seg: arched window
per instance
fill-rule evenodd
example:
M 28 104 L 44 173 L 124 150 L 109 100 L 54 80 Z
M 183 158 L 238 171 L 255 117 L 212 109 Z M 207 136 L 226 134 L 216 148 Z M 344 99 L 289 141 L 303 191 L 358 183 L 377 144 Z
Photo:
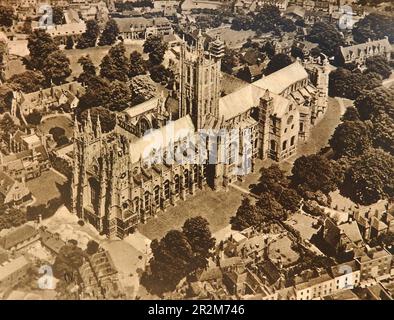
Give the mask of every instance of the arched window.
M 89 179 L 90 198 L 90 202 L 93 207 L 95 207 L 98 205 L 99 189 L 99 184 L 96 179 L 92 178 Z
M 277 147 L 276 145 L 276 141 L 275 140 L 271 140 L 270 143 L 270 148 L 272 151 L 276 151 Z
M 134 197 L 133 203 L 134 211 L 135 213 L 139 213 L 140 207 L 140 200 L 137 196 L 135 199 Z
M 186 170 L 184 170 L 184 187 L 187 188 L 189 187 L 189 172 L 186 168 Z
M 194 174 L 193 178 L 193 182 L 197 182 L 198 181 L 199 173 L 199 169 L 197 165 L 194 165 L 193 170 L 193 174 Z
M 141 136 L 144 135 L 147 130 L 151 129 L 151 126 L 148 120 L 144 118 L 142 118 L 139 120 L 139 124 L 140 134 Z
M 180 180 L 179 175 L 175 175 L 174 179 L 175 187 L 175 192 L 177 195 L 180 191 Z
M 154 189 L 154 200 L 156 205 L 160 205 L 160 190 L 159 186 L 156 186 Z
M 145 210 L 149 210 L 150 204 L 150 195 L 148 191 L 144 193 L 144 204 Z
M 165 199 L 169 199 L 170 197 L 170 185 L 168 180 L 167 179 L 164 183 L 164 197 Z

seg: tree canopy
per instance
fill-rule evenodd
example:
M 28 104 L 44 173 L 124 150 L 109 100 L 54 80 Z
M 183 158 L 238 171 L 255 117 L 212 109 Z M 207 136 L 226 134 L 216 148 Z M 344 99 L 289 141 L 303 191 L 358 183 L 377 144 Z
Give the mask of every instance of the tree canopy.
M 345 179 L 343 184 L 341 187 L 341 193 L 351 198 L 355 202 L 364 205 L 369 205 L 374 203 L 383 198 L 389 198 L 394 196 L 394 157 L 380 149 L 371 149 L 370 151 L 363 154 L 348 170 L 345 175 Z
M 371 133 L 372 124 L 361 121 L 344 121 L 343 123 L 339 124 L 331 138 L 329 142 L 331 147 L 332 147 L 338 157 L 344 156 L 348 156 L 353 157 L 358 156 L 362 154 L 372 146 L 372 142 Z
M 30 53 L 29 57 L 25 62 L 28 68 L 33 69 L 39 70 L 41 71 L 45 63 L 45 62 L 49 55 L 58 50 L 58 46 L 54 42 L 51 36 L 42 29 L 36 29 L 28 36 L 28 48 Z
M 104 29 L 99 40 L 98 45 L 100 46 L 113 45 L 116 41 L 119 34 L 119 29 L 117 24 L 115 20 L 114 19 L 110 19 L 106 24 Z
M 336 54 L 337 50 L 340 46 L 344 44 L 344 40 L 342 36 L 334 24 L 319 21 L 314 24 L 310 32 L 307 37 L 308 40 L 312 42 L 317 43 L 322 52 L 328 56 L 332 56 Z
M 100 75 L 106 78 L 111 81 L 116 80 L 122 81 L 124 82 L 128 80 L 129 64 L 128 60 L 125 55 L 126 50 L 123 44 L 119 43 L 110 49 L 107 55 L 103 59 L 100 65 Z
M 66 55 L 61 51 L 57 50 L 49 55 L 44 62 L 42 67 L 42 71 L 48 81 L 52 81 L 54 84 L 58 85 L 64 83 L 67 77 L 71 75 L 70 61 Z
M 334 163 L 321 155 L 310 155 L 308 156 L 302 156 L 295 160 L 292 170 L 292 185 L 297 186 L 302 186 L 305 190 L 315 192 L 319 190 L 326 194 L 336 189 L 339 182 L 338 170 L 336 168 Z
M 91 47 L 95 47 L 100 31 L 98 24 L 96 20 L 88 20 L 86 23 L 86 30 L 79 39 L 79 40 L 76 47 L 79 49 L 83 49 Z
M 37 91 L 43 88 L 45 82 L 45 78 L 41 72 L 37 71 L 28 70 L 21 73 L 15 74 L 9 79 L 7 81 L 11 87 L 15 90 L 19 90 L 25 93 L 29 93 Z
M 291 57 L 285 54 L 281 53 L 277 54 L 275 54 L 271 59 L 267 66 L 266 71 L 265 69 L 265 74 L 268 75 L 277 71 L 291 64 L 293 62 L 292 61 Z

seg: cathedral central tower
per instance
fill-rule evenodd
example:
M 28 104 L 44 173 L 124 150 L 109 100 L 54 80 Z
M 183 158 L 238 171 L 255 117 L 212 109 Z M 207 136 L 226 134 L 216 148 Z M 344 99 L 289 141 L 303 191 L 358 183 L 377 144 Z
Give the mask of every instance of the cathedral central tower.
M 219 104 L 220 90 L 221 68 L 221 62 L 220 55 L 215 55 L 205 52 L 204 47 L 204 42 L 205 38 L 200 33 L 197 38 L 196 44 L 193 48 L 184 43 L 181 45 L 180 64 L 180 86 L 179 117 L 190 115 L 197 130 L 203 128 L 209 118 L 213 118 L 219 121 Z

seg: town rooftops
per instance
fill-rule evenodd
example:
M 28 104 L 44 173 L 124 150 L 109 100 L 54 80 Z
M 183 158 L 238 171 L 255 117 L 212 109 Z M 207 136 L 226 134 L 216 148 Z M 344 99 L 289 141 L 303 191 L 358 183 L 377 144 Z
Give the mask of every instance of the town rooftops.
M 15 272 L 16 272 L 21 269 L 30 264 L 29 260 L 28 260 L 23 256 L 19 256 L 19 257 L 10 261 L 5 262 L 0 265 L 0 282 L 7 278 Z
M 332 278 L 329 274 L 325 273 L 321 275 L 304 282 L 299 284 L 295 285 L 295 289 L 298 290 L 302 290 L 307 288 L 312 287 L 319 284 L 332 280 Z
M 369 50 L 383 49 L 384 52 L 391 52 L 392 48 L 389 42 L 387 37 L 384 38 L 379 40 L 372 41 L 370 40 L 364 43 L 354 45 L 345 47 L 341 46 L 340 51 L 343 57 L 345 58 L 353 53 L 357 58 L 362 52 L 365 56 L 367 54 Z
M 33 226 L 25 224 L 13 230 L 12 230 L 2 237 L 0 239 L 0 246 L 5 249 L 8 250 L 19 244 L 29 239 L 34 237 L 38 234 L 38 230 L 33 227 Z
M 347 236 L 352 242 L 358 244 L 356 243 L 363 242 L 363 241 L 359 228 L 356 221 L 350 221 L 352 222 L 345 223 L 338 226 L 339 230 L 345 234 L 347 235 Z

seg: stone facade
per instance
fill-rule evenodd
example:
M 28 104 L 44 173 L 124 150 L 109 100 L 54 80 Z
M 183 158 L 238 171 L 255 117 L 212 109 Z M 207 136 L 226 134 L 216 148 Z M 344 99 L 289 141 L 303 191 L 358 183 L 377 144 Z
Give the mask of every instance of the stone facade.
M 173 93 L 177 100 L 173 100 L 178 110 L 177 118 L 172 119 L 173 112 L 167 111 L 166 98 L 162 97 L 153 99 L 119 113 L 115 128 L 112 132 L 103 134 L 99 119 L 95 125 L 89 117 L 84 125 L 75 122 L 74 137 L 74 174 L 72 185 L 74 213 L 92 224 L 101 232 L 111 237 L 123 237 L 134 230 L 136 226 L 181 200 L 185 200 L 198 190 L 208 186 L 214 190 L 227 189 L 230 184 L 253 170 L 255 159 L 271 158 L 279 161 L 287 158 L 295 153 L 300 132 L 301 112 L 308 113 L 305 118 L 309 126 L 313 107 L 310 102 L 296 101 L 291 94 L 308 95 L 317 94 L 319 90 L 309 81 L 307 73 L 299 62 L 284 73 L 292 79 L 281 82 L 278 87 L 267 88 L 257 81 L 221 98 L 221 55 L 204 52 L 204 39 L 200 34 L 192 47 L 185 43 L 181 44 L 177 90 Z

